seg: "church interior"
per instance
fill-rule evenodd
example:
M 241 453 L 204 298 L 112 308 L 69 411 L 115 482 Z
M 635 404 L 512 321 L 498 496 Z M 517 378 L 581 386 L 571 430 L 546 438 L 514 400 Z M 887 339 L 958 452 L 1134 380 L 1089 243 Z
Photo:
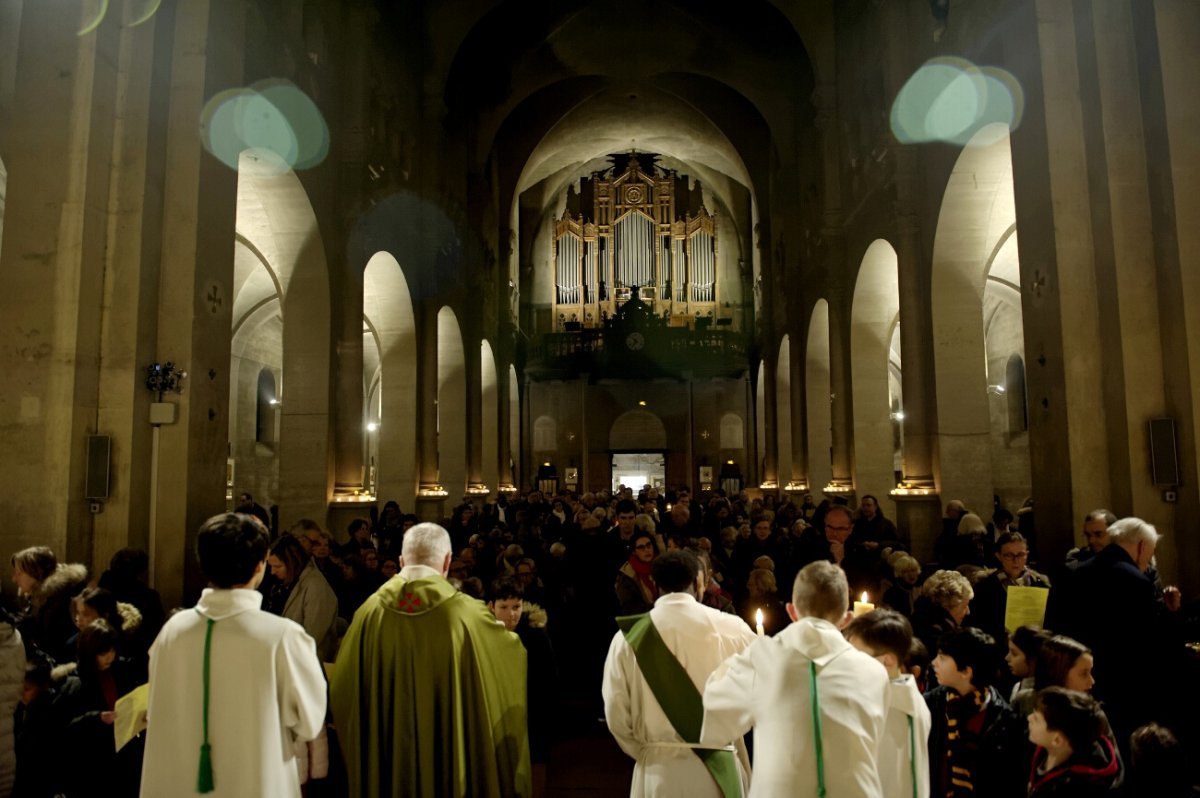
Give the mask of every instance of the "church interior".
M 392 501 L 424 521 L 528 494 L 615 495 L 622 485 L 787 501 L 876 502 L 920 563 L 931 560 L 947 502 L 958 500 L 987 521 L 1000 508 L 1029 517 L 1034 562 L 1060 563 L 1096 507 L 1156 525 L 1158 573 L 1190 602 L 1200 593 L 1200 196 L 1187 187 L 1200 182 L 1200 7 L 1191 0 L 662 0 L 452 0 L 0 0 L 0 474 L 6 550 L 43 545 L 97 573 L 126 546 L 149 552 L 149 580 L 168 608 L 192 603 L 205 583 L 192 554 L 200 523 L 252 494 L 280 530 L 311 518 L 341 541 L 350 522 Z
M 463 495 L 482 502 L 502 491 L 609 490 L 623 481 L 820 498 L 875 495 L 918 555 L 928 552 L 945 502 L 961 498 L 969 508 L 1036 508 L 1037 556 L 1052 560 L 1076 544 L 1081 517 L 1096 506 L 1148 519 L 1166 534 L 1157 554 L 1162 573 L 1193 593 L 1200 585 L 1200 545 L 1186 520 L 1200 514 L 1195 428 L 1200 417 L 1200 227 L 1190 189 L 1200 161 L 1192 131 L 1200 106 L 1190 85 L 1199 17 L 1191 2 L 883 2 L 570 2 L 38 2 L 0 1 L 0 187 L 2 215 L 4 494 L 8 548 L 44 542 L 74 561 L 100 564 L 125 545 L 150 550 L 154 582 L 175 601 L 197 588 L 188 542 L 200 522 L 247 490 L 288 524 L 308 516 L 335 528 L 389 498 L 423 518 L 443 518 Z

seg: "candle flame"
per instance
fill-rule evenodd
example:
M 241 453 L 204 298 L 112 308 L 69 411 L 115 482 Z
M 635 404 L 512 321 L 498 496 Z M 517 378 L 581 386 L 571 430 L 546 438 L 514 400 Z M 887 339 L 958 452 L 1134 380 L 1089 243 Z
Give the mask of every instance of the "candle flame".
M 868 600 L 868 594 L 865 592 L 862 593 L 862 597 L 861 599 L 862 603 L 869 603 Z
M 757 609 L 756 612 L 756 624 L 760 626 L 763 624 L 763 613 L 761 609 Z

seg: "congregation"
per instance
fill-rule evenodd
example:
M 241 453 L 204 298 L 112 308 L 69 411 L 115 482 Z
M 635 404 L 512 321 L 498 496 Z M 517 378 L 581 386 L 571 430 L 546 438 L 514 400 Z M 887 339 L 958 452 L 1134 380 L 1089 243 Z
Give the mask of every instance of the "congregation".
M 0 717 L 12 719 L 12 736 L 0 739 L 0 792 L 17 796 L 168 795 L 547 795 L 546 770 L 569 717 L 603 714 L 616 743 L 636 761 L 630 795 L 1027 796 L 1181 796 L 1197 794 L 1187 750 L 1197 739 L 1189 685 L 1196 679 L 1195 608 L 1159 579 L 1153 563 L 1158 532 L 1146 522 L 1097 510 L 1082 520 L 1083 545 L 1059 563 L 1032 563 L 1033 515 L 995 508 L 986 521 L 955 500 L 948 503 L 932 563 L 916 560 L 873 496 L 848 503 L 646 488 L 638 492 L 499 495 L 493 503 L 462 502 L 441 525 L 423 523 L 391 501 L 336 536 L 311 520 L 271 530 L 272 515 L 244 493 L 235 514 L 214 517 L 199 531 L 197 556 L 210 585 L 195 607 L 167 612 L 147 581 L 146 553 L 122 549 L 98 578 L 40 546 L 11 555 L 18 600 L 0 622 Z M 118 702 L 149 682 L 149 726 L 117 750 Z M 1011 588 L 1043 588 L 1042 622 L 1014 626 L 1008 598 Z M 253 658 L 274 663 L 269 672 L 245 672 Z M 73 767 L 55 765 L 68 751 Z

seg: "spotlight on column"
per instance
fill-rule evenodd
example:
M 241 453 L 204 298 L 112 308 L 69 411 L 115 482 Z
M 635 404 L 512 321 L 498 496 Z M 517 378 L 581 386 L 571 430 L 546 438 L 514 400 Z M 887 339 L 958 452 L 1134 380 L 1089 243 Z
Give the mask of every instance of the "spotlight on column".
M 367 432 L 374 432 L 378 430 L 379 424 L 375 422 L 369 422 L 366 426 Z

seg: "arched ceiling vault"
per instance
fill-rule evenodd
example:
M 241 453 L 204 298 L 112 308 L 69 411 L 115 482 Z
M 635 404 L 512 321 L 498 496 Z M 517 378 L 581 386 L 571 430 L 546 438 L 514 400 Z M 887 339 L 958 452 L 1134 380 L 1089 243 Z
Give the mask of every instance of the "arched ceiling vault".
M 516 116 L 525 128 L 549 132 L 564 112 L 598 91 L 608 90 L 618 97 L 641 96 L 654 91 L 670 91 L 713 119 L 731 102 L 752 112 L 729 117 L 722 126 L 735 128 L 765 122 L 768 144 L 795 146 L 797 129 L 811 119 L 814 71 L 805 46 L 791 21 L 766 0 L 747 0 L 732 7 L 722 0 L 673 0 L 651 4 L 628 0 L 560 2 L 531 15 L 526 4 L 511 0 L 493 5 L 463 37 L 446 75 L 444 94 L 449 128 L 469 130 L 474 170 L 494 156 L 504 130 Z M 527 103 L 540 95 L 548 102 L 543 113 L 531 113 Z

